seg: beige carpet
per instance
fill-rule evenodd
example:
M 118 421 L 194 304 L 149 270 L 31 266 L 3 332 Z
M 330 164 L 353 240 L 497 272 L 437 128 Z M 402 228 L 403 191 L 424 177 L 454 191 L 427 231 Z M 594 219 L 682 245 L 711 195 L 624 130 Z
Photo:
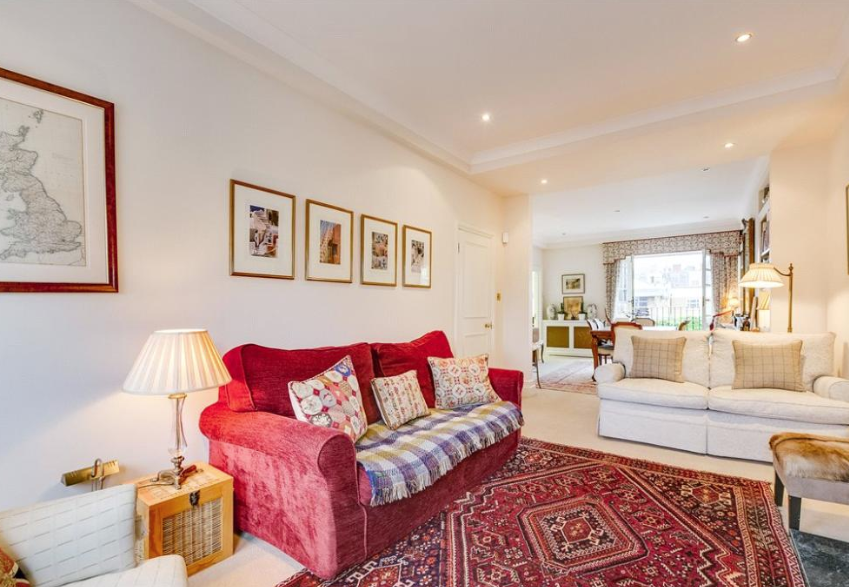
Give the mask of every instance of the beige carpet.
M 592 380 L 593 372 L 593 365 L 591 360 L 576 360 L 560 364 L 552 369 L 541 369 L 540 378 L 540 388 L 586 394 L 596 394 L 596 383 Z

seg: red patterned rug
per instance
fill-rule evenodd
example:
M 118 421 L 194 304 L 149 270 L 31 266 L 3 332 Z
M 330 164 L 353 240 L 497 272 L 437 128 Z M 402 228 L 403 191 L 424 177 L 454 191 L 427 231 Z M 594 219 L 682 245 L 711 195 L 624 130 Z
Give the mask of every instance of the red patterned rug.
M 592 451 L 525 439 L 514 457 L 499 472 L 402 541 L 332 581 L 323 582 L 307 571 L 295 576 L 279 587 L 673 587 L 804 587 L 804 580 L 767 483 L 679 468 Z

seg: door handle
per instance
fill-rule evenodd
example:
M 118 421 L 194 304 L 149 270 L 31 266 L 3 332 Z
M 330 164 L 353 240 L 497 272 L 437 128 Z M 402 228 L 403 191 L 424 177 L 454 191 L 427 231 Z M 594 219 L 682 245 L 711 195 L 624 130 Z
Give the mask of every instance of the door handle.
M 493 327 L 492 323 L 485 323 L 483 328 L 490 329 Z

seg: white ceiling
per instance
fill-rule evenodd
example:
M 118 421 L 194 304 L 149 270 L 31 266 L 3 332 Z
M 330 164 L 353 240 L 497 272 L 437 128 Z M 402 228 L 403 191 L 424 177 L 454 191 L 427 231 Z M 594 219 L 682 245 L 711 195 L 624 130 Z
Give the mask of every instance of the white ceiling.
M 739 228 L 741 220 L 753 205 L 752 201 L 767 173 L 767 160 L 763 157 L 711 167 L 708 171 L 694 169 L 614 183 L 609 183 L 575 190 L 537 195 L 532 197 L 534 244 L 545 248 L 591 244 L 630 238 L 653 237 Z
M 849 109 L 849 0 L 132 0 L 139 5 L 407 145 L 450 166 L 498 194 L 570 193 L 588 187 L 721 166 L 765 156 L 778 147 L 826 138 Z M 749 30 L 756 35 L 747 45 L 734 42 L 736 35 Z M 479 120 L 484 110 L 493 114 L 489 124 Z M 721 148 L 727 140 L 738 144 L 732 151 Z

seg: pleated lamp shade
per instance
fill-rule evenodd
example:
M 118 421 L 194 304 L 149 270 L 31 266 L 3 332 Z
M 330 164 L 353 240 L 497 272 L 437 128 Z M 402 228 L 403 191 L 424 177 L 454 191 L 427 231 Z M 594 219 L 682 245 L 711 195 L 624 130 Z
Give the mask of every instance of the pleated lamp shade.
M 130 393 L 145 395 L 164 395 L 186 393 L 219 387 L 229 382 L 231 378 L 207 330 L 158 330 L 149 337 L 133 366 L 123 385 L 123 390 Z
M 749 288 L 767 289 L 771 288 L 782 287 L 784 283 L 781 276 L 776 269 L 774 265 L 767 263 L 752 263 L 740 282 L 740 287 Z

